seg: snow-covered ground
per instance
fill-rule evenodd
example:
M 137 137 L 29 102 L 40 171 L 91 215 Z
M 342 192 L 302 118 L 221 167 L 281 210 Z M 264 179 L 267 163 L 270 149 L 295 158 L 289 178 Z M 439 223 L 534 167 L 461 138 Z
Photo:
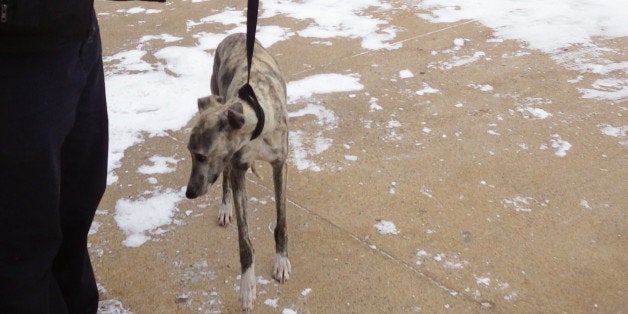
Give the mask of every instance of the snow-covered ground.
M 224 36 L 231 33 L 244 31 L 246 20 L 244 12 L 229 8 L 223 12 L 207 16 L 198 21 L 187 21 L 188 35 L 196 39 L 197 44 L 193 46 L 182 46 L 178 43 L 182 38 L 167 34 L 149 34 L 137 39 L 137 48 L 105 56 L 107 93 L 109 108 L 111 136 L 108 184 L 114 184 L 117 179 L 116 172 L 126 149 L 143 141 L 144 137 L 163 136 L 168 131 L 180 130 L 196 113 L 196 99 L 208 93 L 207 73 L 211 73 L 213 51 Z M 603 55 L 624 53 L 603 46 L 596 38 L 609 39 L 628 36 L 628 17 L 625 0 L 594 1 L 566 0 L 543 2 L 532 0 L 469 1 L 459 0 L 427 0 L 418 2 L 406 1 L 416 12 L 417 17 L 436 23 L 458 21 L 468 19 L 475 20 L 493 29 L 495 40 L 515 39 L 522 42 L 526 48 L 540 50 L 549 54 L 556 62 L 581 72 L 583 77 L 592 73 L 605 77 L 595 81 L 590 88 L 582 89 L 582 98 L 604 99 L 614 103 L 625 102 L 628 98 L 628 61 L 616 62 L 606 59 Z M 366 10 L 391 10 L 399 3 L 378 0 L 348 1 L 308 0 L 298 2 L 262 1 L 260 19 L 267 21 L 279 16 L 310 22 L 304 29 L 289 29 L 265 24 L 259 28 L 258 39 L 266 46 L 298 36 L 321 40 L 344 37 L 360 39 L 365 50 L 402 49 L 402 44 L 395 41 L 398 27 L 387 21 L 362 13 Z M 358 91 L 363 89 L 359 73 L 330 73 L 313 75 L 287 83 L 291 117 L 313 115 L 325 131 L 335 129 L 337 122 L 333 111 L 307 100 L 317 94 Z M 321 167 L 309 158 L 327 150 L 333 141 L 324 131 L 307 135 L 295 128 L 290 134 L 293 162 L 300 171 L 320 171 Z M 172 221 L 164 217 L 156 220 L 161 222 L 147 229 L 135 227 L 130 215 L 120 227 L 130 236 L 137 236 L 137 230 L 151 232 Z M 571 145 L 556 135 L 541 149 L 556 148 L 556 156 L 565 156 Z M 151 64 L 144 59 L 150 52 L 142 48 L 149 41 L 162 41 L 168 46 L 152 54 L 159 61 Z M 626 140 L 626 126 L 603 125 L 602 132 Z M 220 24 L 232 29 L 222 34 L 209 33 L 195 29 L 204 24 Z M 183 198 L 182 192 L 169 190 L 153 193 L 153 197 L 170 196 L 168 204 L 175 204 Z M 543 119 L 552 115 L 543 109 L 529 106 L 521 109 L 536 118 Z M 442 69 L 466 65 L 483 55 L 479 55 L 438 66 Z M 149 199 L 132 203 L 121 199 L 119 209 L 149 206 Z M 140 7 L 135 7 L 117 14 L 159 14 L 158 10 L 147 10 Z M 439 92 L 424 83 L 424 87 L 415 92 L 419 95 Z M 401 69 L 398 74 L 402 79 L 414 76 L 408 69 Z M 156 165 L 146 165 L 137 171 L 146 171 L 152 167 L 155 174 L 160 172 Z M 164 211 L 151 210 L 145 214 L 172 216 Z M 466 43 L 461 38 L 454 41 L 454 49 L 458 49 Z M 177 159 L 161 161 L 176 167 Z M 483 91 L 491 91 L 492 86 L 476 86 Z M 306 108 L 294 106 L 300 102 L 307 103 Z M 489 130 L 489 134 L 499 136 L 497 132 Z M 163 172 L 175 169 L 166 167 Z
M 607 101 L 611 105 L 624 105 L 628 98 L 628 61 L 612 61 L 626 59 L 625 53 L 604 45 L 606 41 L 628 36 L 628 3 L 624 0 L 561 0 L 549 1 L 527 0 L 441 0 L 407 1 L 359 0 L 353 1 L 305 0 L 299 1 L 265 0 L 261 4 L 258 38 L 266 47 L 297 37 L 309 38 L 318 45 L 333 45 L 330 39 L 347 38 L 359 40 L 364 51 L 403 49 L 403 42 L 397 39 L 398 33 L 405 30 L 388 20 L 375 17 L 365 12 L 403 9 L 412 10 L 417 18 L 436 23 L 448 23 L 466 20 L 474 20 L 494 30 L 492 41 L 516 40 L 521 42 L 521 56 L 531 49 L 545 52 L 557 63 L 580 74 L 571 81 L 576 84 L 584 80 L 592 81 L 589 87 L 579 88 L 582 98 Z M 104 57 L 110 121 L 110 153 L 108 185 L 118 181 L 117 173 L 126 150 L 150 137 L 163 136 L 168 132 L 182 129 L 196 113 L 196 99 L 209 93 L 207 73 L 211 73 L 213 51 L 226 35 L 245 30 L 246 17 L 243 11 L 227 8 L 222 12 L 199 19 L 186 21 L 187 37 L 194 39 L 195 45 L 182 45 L 181 34 L 150 34 L 130 40 L 136 48 L 119 52 Z M 295 127 L 290 133 L 292 164 L 300 171 L 321 171 L 325 169 L 313 157 L 328 150 L 334 141 L 332 134 L 339 121 L 333 110 L 314 100 L 319 94 L 362 91 L 361 73 L 324 73 L 304 77 L 288 82 L 288 93 L 290 117 L 311 116 L 321 128 L 313 135 Z M 184 190 L 180 187 L 156 187 L 132 199 L 119 199 L 116 205 L 115 221 L 126 237 L 122 245 L 135 248 L 173 228 L 177 204 L 184 199 Z M 180 160 L 171 157 L 155 156 L 136 170 L 141 173 L 158 176 L 175 170 Z M 553 114 L 542 108 L 544 101 L 531 99 L 517 109 L 523 116 L 535 119 L 549 119 Z M 468 56 L 456 56 L 449 61 L 430 64 L 431 68 L 444 70 L 467 65 L 486 57 L 482 51 Z M 539 149 L 549 149 L 558 157 L 567 156 L 572 145 L 555 133 Z M 503 201 L 503 207 L 525 212 L 543 203 L 529 197 L 517 196 Z M 623 146 L 628 144 L 626 132 L 628 126 L 604 124 L 599 126 L 602 134 L 619 138 Z M 98 13 L 104 15 L 121 15 L 161 14 L 162 10 L 150 10 L 137 6 L 126 10 Z M 380 233 L 394 236 L 399 233 L 393 222 L 383 220 L 374 226 Z M 268 25 L 277 17 L 302 22 L 300 29 L 290 29 L 277 25 Z M 402 137 L 395 131 L 404 125 L 392 119 L 387 126 L 389 140 L 398 140 Z M 419 96 L 440 92 L 425 83 L 414 92 Z M 202 26 L 208 24 L 220 25 L 228 30 L 222 33 L 207 33 Z M 412 78 L 416 74 L 402 67 L 398 72 L 399 79 Z M 165 47 L 155 52 L 146 49 L 146 44 L 155 41 Z M 493 92 L 492 85 L 469 85 L 480 92 Z M 441 261 L 439 256 L 420 251 L 418 264 L 426 257 Z M 467 261 L 455 259 L 446 261 L 454 267 L 465 267 Z M 453 44 L 453 51 L 463 48 L 466 40 L 458 37 Z M 383 110 L 375 97 L 369 103 L 371 111 Z M 277 308 L 277 299 L 268 299 L 263 303 L 273 308 Z M 490 285 L 490 279 L 477 277 L 478 284 Z M 358 156 L 346 154 L 346 161 L 358 161 Z M 502 135 L 492 128 L 487 134 L 498 136 Z M 201 1 L 185 1 L 190 7 Z M 432 130 L 426 126 L 422 130 L 428 135 Z M 396 184 L 389 189 L 391 194 L 395 193 Z M 433 50 L 432 54 L 447 53 Z

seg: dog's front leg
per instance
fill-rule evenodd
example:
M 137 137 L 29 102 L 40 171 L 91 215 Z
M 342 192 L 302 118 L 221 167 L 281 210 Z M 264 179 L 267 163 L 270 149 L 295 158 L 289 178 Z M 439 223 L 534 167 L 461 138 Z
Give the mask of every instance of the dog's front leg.
M 287 247 L 288 238 L 287 234 L 286 217 L 286 203 L 287 169 L 287 164 L 283 160 L 273 164 L 273 175 L 275 191 L 275 196 L 277 216 L 277 220 L 274 234 L 276 249 L 276 258 L 273 273 L 273 277 L 282 284 L 289 279 L 289 275 L 291 271 L 291 265 L 288 258 Z
M 243 167 L 234 163 L 231 167 L 231 172 L 230 176 L 233 192 L 234 204 L 238 229 L 240 261 L 241 265 L 241 273 L 240 295 L 243 310 L 247 311 L 253 309 L 253 303 L 256 297 L 256 283 L 254 261 L 254 250 L 250 240 L 248 231 L 246 207 L 247 201 L 245 185 L 245 172 L 247 167 Z
M 218 222 L 219 225 L 225 227 L 231 224 L 232 220 L 232 205 L 233 201 L 232 190 L 230 181 L 230 177 L 231 167 L 227 166 L 223 173 L 223 181 L 222 188 L 223 190 L 222 201 L 219 209 Z

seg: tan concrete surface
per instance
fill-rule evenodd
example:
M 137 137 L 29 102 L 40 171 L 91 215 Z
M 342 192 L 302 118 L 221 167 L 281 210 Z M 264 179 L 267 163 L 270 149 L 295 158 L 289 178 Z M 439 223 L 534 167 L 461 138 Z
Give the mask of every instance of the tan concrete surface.
M 315 99 L 338 116 L 338 128 L 321 131 L 334 140 L 331 148 L 313 158 L 324 170 L 317 172 L 290 167 L 288 219 L 289 251 L 293 272 L 288 284 L 259 284 L 255 313 L 276 313 L 287 307 L 301 313 L 441 313 L 474 313 L 488 311 L 503 313 L 622 313 L 628 311 L 628 243 L 626 238 L 628 199 L 628 156 L 619 139 L 600 134 L 599 123 L 627 124 L 621 104 L 579 98 L 578 85 L 566 82 L 579 74 L 555 63 L 548 55 L 524 48 L 515 41 L 487 42 L 493 31 L 476 23 L 432 24 L 418 18 L 416 9 L 386 11 L 386 18 L 402 28 L 394 41 L 404 43 L 398 50 L 369 51 L 361 48 L 359 40 L 332 39 L 333 46 L 311 45 L 310 39 L 294 36 L 271 47 L 290 82 L 317 73 L 358 73 L 365 88 L 358 92 L 317 95 Z M 106 290 L 100 299 L 119 299 L 133 313 L 238 313 L 237 276 L 239 272 L 236 227 L 220 228 L 216 221 L 220 186 L 214 186 L 206 198 L 178 203 L 177 225 L 158 239 L 133 249 L 120 244 L 124 237 L 113 219 L 117 200 L 138 197 L 147 190 L 146 177 L 134 171 L 155 154 L 187 159 L 186 145 L 189 127 L 162 137 L 150 138 L 126 151 L 116 183 L 109 186 L 96 219 L 103 225 L 90 239 L 92 256 L 98 280 Z M 185 38 L 176 45 L 194 45 L 195 41 L 185 29 L 185 20 L 196 20 L 226 6 L 243 7 L 230 1 L 211 1 L 200 3 L 140 4 L 144 7 L 164 9 L 162 14 L 136 16 L 117 14 L 99 16 L 105 56 L 135 47 L 141 35 L 167 33 Z M 248 195 L 259 200 L 251 203 L 250 226 L 256 253 L 257 275 L 269 281 L 272 273 L 274 208 L 270 167 L 259 162 L 258 167 L 263 180 L 249 174 Z M 470 39 L 455 55 L 468 56 L 479 50 L 486 54 L 479 61 L 449 69 L 443 66 L 453 54 L 433 53 L 452 48 L 454 38 Z M 176 172 L 159 175 L 160 185 L 177 190 L 186 185 L 190 167 L 189 159 L 179 162 Z M 517 110 L 526 98 L 539 99 L 553 115 L 550 119 L 535 119 Z M 309 135 L 319 131 L 315 120 L 306 116 L 289 120 Z M 556 156 L 551 144 L 554 133 L 573 145 L 565 157 Z M 96 2 L 99 13 L 134 7 L 139 3 Z M 399 235 L 380 235 L 373 226 L 380 220 L 395 222 Z M 424 82 L 440 91 L 433 94 L 417 95 Z M 628 38 L 605 43 L 625 52 Z M 369 112 L 371 97 L 385 110 Z M 409 68 L 415 77 L 401 79 L 398 71 Z M 492 85 L 493 91 L 484 92 L 469 85 Z M 264 304 L 266 299 L 278 299 L 277 309 Z M 286 27 L 295 22 L 287 19 L 271 21 Z M 393 129 L 387 125 L 392 119 L 402 125 Z M 356 161 L 345 159 L 346 154 L 358 156 Z M 524 197 L 528 204 L 510 202 Z M 516 211 L 516 204 L 530 211 Z M 221 32 L 206 24 L 207 31 Z M 306 103 L 296 103 L 291 111 Z

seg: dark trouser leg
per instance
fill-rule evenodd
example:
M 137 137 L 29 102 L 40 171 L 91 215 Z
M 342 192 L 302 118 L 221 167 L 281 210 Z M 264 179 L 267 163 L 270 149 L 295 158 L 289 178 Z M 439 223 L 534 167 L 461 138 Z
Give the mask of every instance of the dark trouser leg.
M 87 309 L 95 313 L 98 301 L 96 284 L 87 248 L 87 235 L 96 209 L 105 189 L 107 172 L 108 131 L 104 81 L 100 48 L 99 38 L 96 36 L 84 46 L 81 52 L 82 66 L 87 73 L 86 84 L 77 104 L 75 122 L 61 149 L 61 194 L 60 201 L 61 225 L 64 239 L 54 262 L 53 272 L 61 289 L 70 313 L 83 312 Z
M 95 313 L 97 306 L 97 290 L 86 247 L 86 236 L 97 205 L 103 193 L 106 179 L 107 125 L 99 39 L 96 35 L 90 42 L 67 46 L 49 53 L 22 55 L 0 54 L 0 157 L 0 271 L 0 313 Z

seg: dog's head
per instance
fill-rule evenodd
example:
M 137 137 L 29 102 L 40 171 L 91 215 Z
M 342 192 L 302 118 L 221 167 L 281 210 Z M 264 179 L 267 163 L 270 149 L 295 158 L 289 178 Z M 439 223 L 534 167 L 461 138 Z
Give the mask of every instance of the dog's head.
M 245 121 L 241 102 L 236 101 L 229 104 L 223 105 L 223 100 L 218 96 L 214 95 L 198 99 L 199 117 L 191 133 L 188 145 L 192 160 L 192 169 L 186 192 L 186 198 L 193 199 L 205 194 L 210 186 L 216 181 L 227 165 L 233 155 L 239 148 L 236 138 Z

